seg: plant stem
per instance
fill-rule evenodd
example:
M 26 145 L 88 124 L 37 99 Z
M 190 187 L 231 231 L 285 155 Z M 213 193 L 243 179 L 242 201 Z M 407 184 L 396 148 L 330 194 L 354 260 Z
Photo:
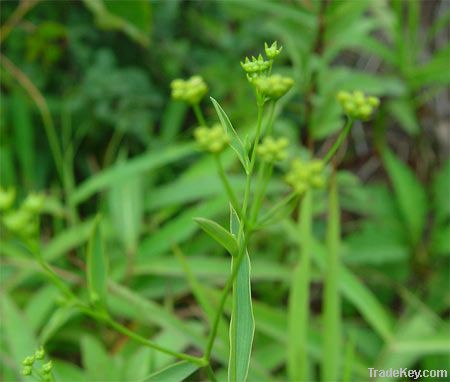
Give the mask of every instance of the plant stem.
M 217 379 L 212 368 L 210 364 L 209 364 L 205 367 L 210 381 L 213 382 L 217 382 Z
M 223 185 L 227 193 L 227 195 L 231 204 L 238 214 L 240 218 L 240 214 L 239 203 L 235 194 L 229 182 L 224 170 L 219 154 L 215 154 L 212 156 L 214 156 L 217 166 L 219 175 L 221 179 Z
M 265 130 L 265 135 L 269 136 L 272 134 L 274 119 L 276 103 L 276 101 L 272 101 L 270 109 L 269 116 L 268 124 Z
M 339 371 L 341 361 L 340 357 L 341 341 L 341 312 L 339 290 L 339 257 L 340 235 L 340 212 L 337 192 L 336 179 L 336 174 L 333 173 L 330 183 L 328 214 L 327 232 L 326 237 L 327 249 L 327 268 L 325 273 L 323 302 L 324 306 L 323 321 L 325 335 L 323 341 L 323 352 L 321 376 L 323 381 L 336 380 L 340 380 Z
M 192 107 L 198 122 L 200 125 L 201 126 L 207 126 L 205 119 L 201 110 L 198 103 L 194 103 L 193 105 L 192 103 Z
M 328 163 L 341 145 L 345 139 L 351 129 L 353 122 L 352 118 L 348 117 L 348 118 L 344 127 L 332 147 L 327 153 L 324 158 L 324 162 Z
M 287 366 L 289 379 L 293 381 L 309 381 L 309 368 L 307 347 L 309 327 L 310 273 L 310 262 L 312 234 L 312 198 L 311 191 L 307 191 L 304 195 L 300 206 L 298 220 L 298 229 L 301 237 L 300 258 L 292 276 L 289 299 L 288 314 L 288 335 L 289 341 Z
M 203 358 L 188 355 L 188 354 L 176 352 L 169 349 L 163 347 L 143 337 L 132 331 L 108 317 L 109 318 L 104 319 L 105 323 L 106 323 L 117 331 L 138 342 L 146 346 L 154 349 L 166 354 L 171 355 L 177 358 L 185 360 L 203 367 L 204 366 L 208 365 L 208 361 Z
M 257 222 L 256 226 L 260 226 L 263 225 L 269 220 L 280 210 L 288 204 L 294 199 L 299 196 L 295 193 L 290 193 L 277 203 L 263 216 L 259 222 Z

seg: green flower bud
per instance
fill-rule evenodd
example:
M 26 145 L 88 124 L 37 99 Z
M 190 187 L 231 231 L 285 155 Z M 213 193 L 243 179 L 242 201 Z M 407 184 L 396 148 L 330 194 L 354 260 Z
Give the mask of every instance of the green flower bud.
M 296 193 L 301 194 L 307 190 L 311 188 L 323 188 L 325 185 L 325 179 L 323 173 L 325 165 L 323 161 L 319 160 L 313 160 L 309 162 L 305 162 L 296 158 L 291 164 L 290 170 L 286 176 L 286 182 L 293 188 Z
M 28 231 L 29 227 L 33 225 L 32 216 L 30 212 L 26 210 L 21 208 L 21 209 L 14 211 L 8 212 L 3 218 L 3 222 L 7 229 L 8 229 L 12 232 L 19 233 L 23 232 Z
M 199 145 L 203 150 L 208 151 L 212 153 L 220 153 L 226 147 L 229 142 L 229 137 L 228 137 L 220 124 L 216 124 L 210 128 L 203 126 L 196 128 L 194 132 L 194 136 Z
M 35 355 L 34 355 L 36 360 L 40 360 L 44 359 L 45 356 L 45 352 L 43 348 L 44 347 L 40 347 L 37 351 L 36 349 Z
M 282 50 L 282 46 L 281 45 L 278 49 L 277 42 L 276 40 L 275 43 L 274 41 L 270 47 L 269 47 L 267 43 L 264 44 L 265 48 L 265 51 L 266 55 L 269 59 L 273 59 L 279 55 Z
M 256 78 L 253 82 L 258 90 L 263 94 L 270 98 L 277 99 L 281 97 L 290 90 L 294 82 L 292 78 L 288 77 L 284 77 L 278 74 L 267 77 L 262 77 Z
M 31 366 L 33 365 L 35 361 L 35 357 L 33 356 L 28 356 L 22 361 L 22 365 L 27 366 Z
M 51 373 L 51 372 L 53 368 L 53 364 L 51 360 L 49 361 L 42 366 L 42 373 L 47 374 Z
M 270 66 L 270 62 L 265 60 L 264 59 L 261 54 L 257 58 L 253 56 L 251 60 L 250 61 L 248 57 L 245 58 L 244 62 L 240 62 L 241 66 L 247 74 L 252 76 L 254 74 L 259 74 L 267 70 Z
M 374 109 L 378 107 L 380 102 L 377 97 L 366 97 L 363 92 L 359 91 L 355 91 L 352 93 L 341 91 L 337 94 L 337 98 L 340 103 L 346 114 L 355 119 L 365 120 L 370 119 L 374 112 Z
M 10 188 L 6 190 L 1 187 L 0 188 L 0 211 L 9 209 L 12 206 L 15 199 L 16 193 L 15 189 L 11 188 Z
M 24 376 L 30 376 L 32 373 L 32 367 L 30 366 L 26 366 L 22 369 L 21 374 Z
M 44 203 L 45 199 L 45 195 L 36 193 L 30 193 L 24 201 L 22 205 L 22 208 L 32 213 L 38 213 L 42 210 Z
M 260 155 L 261 159 L 266 162 L 272 163 L 276 161 L 280 161 L 284 160 L 287 156 L 286 151 L 287 146 L 288 148 L 289 141 L 284 137 L 277 139 L 270 137 L 266 137 L 262 143 L 258 145 L 257 150 L 258 155 Z
M 207 92 L 208 88 L 206 84 L 201 76 L 193 76 L 187 80 L 177 79 L 173 80 L 171 84 L 172 94 L 173 99 L 182 101 L 186 102 L 190 104 L 197 104 L 204 96 Z

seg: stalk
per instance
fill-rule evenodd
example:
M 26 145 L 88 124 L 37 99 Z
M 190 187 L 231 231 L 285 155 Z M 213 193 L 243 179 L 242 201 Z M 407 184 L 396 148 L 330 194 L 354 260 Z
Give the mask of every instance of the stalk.
M 201 110 L 198 103 L 194 103 L 196 104 L 192 104 L 192 107 L 198 122 L 200 125 L 201 126 L 207 126 L 205 119 Z
M 350 131 L 353 124 L 353 121 L 349 116 L 344 127 L 337 139 L 330 150 L 329 150 L 324 158 L 324 162 L 328 163 L 341 145 L 347 136 Z
M 289 380 L 296 381 L 310 381 L 309 374 L 309 368 L 307 346 L 308 341 L 309 321 L 310 280 L 311 276 L 310 266 L 310 262 L 312 235 L 312 198 L 311 191 L 308 190 L 304 195 L 300 205 L 298 227 L 301 239 L 300 254 L 300 259 L 294 271 L 291 283 L 288 310 L 288 355 L 287 364 Z
M 331 185 L 329 193 L 328 222 L 326 242 L 328 251 L 327 267 L 324 284 L 324 314 L 323 318 L 324 328 L 323 350 L 322 381 L 339 380 L 339 376 L 341 340 L 341 310 L 338 281 L 339 279 L 339 269 L 340 265 L 339 260 L 340 232 L 340 214 L 335 173 L 331 178 Z

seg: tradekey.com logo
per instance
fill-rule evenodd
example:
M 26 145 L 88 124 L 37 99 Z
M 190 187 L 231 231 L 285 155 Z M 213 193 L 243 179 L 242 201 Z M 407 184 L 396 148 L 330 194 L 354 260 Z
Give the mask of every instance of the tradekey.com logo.
M 448 374 L 448 371 L 443 369 L 441 370 L 417 370 L 405 368 L 393 369 L 395 368 L 386 369 L 382 369 L 368 368 L 370 378 L 407 378 L 417 380 L 420 378 L 447 378 Z

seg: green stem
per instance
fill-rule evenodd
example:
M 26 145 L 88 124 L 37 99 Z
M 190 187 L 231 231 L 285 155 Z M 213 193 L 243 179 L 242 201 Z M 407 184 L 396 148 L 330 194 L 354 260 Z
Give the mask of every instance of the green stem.
M 240 214 L 239 203 L 235 194 L 230 184 L 226 175 L 220 158 L 220 154 L 214 154 L 214 156 L 217 166 L 219 175 L 221 179 L 223 185 L 225 189 L 230 202 L 238 214 L 240 218 Z
M 265 224 L 283 208 L 299 195 L 295 193 L 290 193 L 272 207 L 261 219 L 261 220 L 257 222 L 256 227 L 261 226 Z
M 324 162 L 328 163 L 339 148 L 345 139 L 351 129 L 353 122 L 352 118 L 348 117 L 348 118 L 344 127 L 337 139 L 331 148 L 327 153 L 324 158 Z
M 196 104 L 192 104 L 192 107 L 198 122 L 200 125 L 201 126 L 207 126 L 205 119 L 201 110 L 199 106 L 199 103 L 194 103 Z
M 154 349 L 166 354 L 171 355 L 177 358 L 185 360 L 203 367 L 204 366 L 208 365 L 208 361 L 203 358 L 188 355 L 184 353 L 180 353 L 163 347 L 145 338 L 130 330 L 126 327 L 120 324 L 109 318 L 104 319 L 104 321 L 118 332 L 123 334 L 130 338 L 143 345 Z
M 269 120 L 268 124 L 265 130 L 265 135 L 269 136 L 272 134 L 274 119 L 276 103 L 276 101 L 272 101 L 269 114 Z
M 301 239 L 300 258 L 292 276 L 289 299 L 288 314 L 288 339 L 289 337 L 287 366 L 289 379 L 293 381 L 309 381 L 309 368 L 307 347 L 309 327 L 310 275 L 310 262 L 312 234 L 312 198 L 311 191 L 307 191 L 304 195 L 300 205 L 298 221 L 298 228 Z
M 213 382 L 217 382 L 217 379 L 212 368 L 210 364 L 209 363 L 206 367 L 206 371 L 208 375 L 210 381 Z
M 322 369 L 322 381 L 340 380 L 339 370 L 341 363 L 340 351 L 341 347 L 341 311 L 339 289 L 339 257 L 340 235 L 340 212 L 337 192 L 336 179 L 336 174 L 334 173 L 331 178 L 330 184 L 328 214 L 326 241 L 327 245 L 327 268 L 325 273 L 323 303 L 324 307 L 323 318 L 324 331 L 327 333 L 324 337 L 323 346 Z

